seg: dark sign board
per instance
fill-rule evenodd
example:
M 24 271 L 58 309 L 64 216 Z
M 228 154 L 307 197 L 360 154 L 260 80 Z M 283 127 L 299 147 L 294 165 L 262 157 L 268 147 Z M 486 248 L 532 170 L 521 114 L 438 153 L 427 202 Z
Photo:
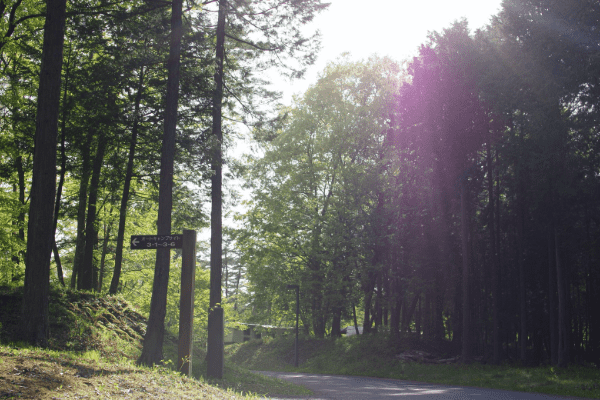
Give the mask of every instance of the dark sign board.
M 132 235 L 130 245 L 131 243 L 131 249 L 144 249 L 175 248 L 182 248 L 183 242 L 183 235 Z

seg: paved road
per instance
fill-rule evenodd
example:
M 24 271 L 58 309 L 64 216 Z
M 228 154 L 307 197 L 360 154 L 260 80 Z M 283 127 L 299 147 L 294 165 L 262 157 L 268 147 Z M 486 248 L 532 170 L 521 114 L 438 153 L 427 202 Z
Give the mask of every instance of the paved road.
M 313 391 L 314 395 L 307 399 L 382 400 L 386 399 L 451 400 L 470 399 L 493 400 L 543 400 L 558 399 L 565 400 L 565 397 L 540 394 L 454 386 L 445 386 L 390 379 L 372 378 L 313 374 L 261 371 L 256 371 L 262 374 L 286 380 L 305 387 Z

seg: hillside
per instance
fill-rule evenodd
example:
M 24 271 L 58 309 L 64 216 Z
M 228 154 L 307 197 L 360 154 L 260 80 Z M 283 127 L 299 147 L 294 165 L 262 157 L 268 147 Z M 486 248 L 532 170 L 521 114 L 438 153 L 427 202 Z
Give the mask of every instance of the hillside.
M 105 297 L 100 297 L 87 293 L 67 290 L 53 289 L 50 293 L 49 311 L 50 317 L 50 331 L 49 350 L 82 352 L 89 351 L 96 351 L 103 357 L 119 357 L 133 358 L 137 348 L 141 350 L 141 343 L 146 327 L 146 319 L 132 308 L 126 301 L 117 296 Z M 17 288 L 0 288 L 0 342 L 11 342 L 19 340 L 17 329 L 20 317 L 19 313 L 22 295 L 22 287 Z
M 25 349 L 0 345 L 0 398 L 11 398 L 45 400 L 54 399 L 186 399 L 237 399 L 241 397 L 201 382 L 186 378 L 166 368 L 149 369 L 136 367 L 133 363 L 125 361 L 105 361 L 94 352 L 81 355 L 59 352 L 50 352 L 37 349 Z
M 17 328 L 22 289 L 0 288 L 0 347 L 0 398 L 43 399 L 89 398 L 94 399 L 174 399 L 236 399 L 242 397 L 209 385 L 203 382 L 186 378 L 165 367 L 145 368 L 136 367 L 133 361 L 139 352 L 146 324 L 145 318 L 134 310 L 128 303 L 118 297 L 99 298 L 91 294 L 52 289 L 50 303 L 50 333 L 49 350 L 29 348 L 18 342 Z

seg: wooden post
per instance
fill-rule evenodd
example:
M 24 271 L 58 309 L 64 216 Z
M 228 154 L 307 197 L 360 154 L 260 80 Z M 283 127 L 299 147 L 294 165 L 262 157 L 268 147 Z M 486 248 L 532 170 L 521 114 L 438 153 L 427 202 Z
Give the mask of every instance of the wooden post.
M 183 374 L 191 378 L 192 370 L 192 341 L 194 301 L 196 254 L 195 248 L 196 242 L 196 231 L 192 230 L 183 230 L 181 284 L 180 301 L 179 337 L 178 346 L 178 370 Z

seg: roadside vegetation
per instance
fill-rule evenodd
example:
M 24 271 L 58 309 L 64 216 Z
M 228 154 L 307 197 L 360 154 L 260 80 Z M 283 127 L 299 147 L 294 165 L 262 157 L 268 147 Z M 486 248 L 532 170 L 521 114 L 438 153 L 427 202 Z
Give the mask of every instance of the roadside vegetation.
M 19 341 L 17 330 L 22 288 L 0 288 L 0 398 L 39 399 L 67 399 L 72 398 L 109 399 L 231 399 L 291 396 L 305 396 L 311 392 L 292 384 L 252 373 L 247 370 L 227 363 L 223 380 L 206 380 L 202 374 L 206 371 L 205 352 L 202 345 L 197 345 L 193 357 L 193 371 L 196 379 L 185 378 L 175 370 L 177 349 L 175 337 L 168 332 L 164 341 L 165 359 L 163 365 L 152 368 L 135 366 L 135 361 L 141 350 L 141 342 L 145 332 L 146 320 L 133 306 L 118 296 L 98 297 L 89 293 L 56 289 L 51 290 L 50 309 L 51 340 L 47 349 L 36 348 Z
M 221 0 L 193 2 L 141 0 L 69 2 L 65 12 L 65 0 L 0 0 L 0 286 L 25 287 L 22 299 L 0 309 L 20 313 L 1 320 L 0 342 L 20 340 L 59 351 L 98 352 L 103 359 L 132 357 L 149 366 L 161 364 L 174 339 L 162 334 L 178 332 L 182 252 L 171 242 L 148 241 L 143 252 L 128 245 L 132 236 L 158 233 L 164 239 L 183 231 L 211 228 L 210 240 L 198 235 L 196 259 L 194 333 L 197 348 L 206 347 L 208 311 L 219 303 L 229 325 L 293 327 L 295 303 L 304 332 L 314 338 L 342 338 L 342 327 L 352 323 L 366 334 L 390 332 L 390 338 L 374 339 L 399 349 L 410 331 L 436 344 L 448 339 L 466 364 L 484 359 L 502 369 L 503 360 L 517 360 L 524 366 L 553 365 L 550 383 L 571 365 L 600 365 L 600 67 L 600 8 L 598 0 L 504 0 L 487 26 L 475 31 L 465 18 L 431 33 L 406 61 L 376 55 L 360 60 L 347 53 L 329 62 L 307 89 L 285 104 L 268 81 L 276 71 L 291 79 L 302 76 L 305 68 L 316 60 L 320 41 L 310 22 L 330 4 L 323 0 Z M 95 299 L 79 292 L 58 291 L 61 302 L 47 304 L 50 285 L 122 296 Z M 332 360 L 315 358 L 304 366 L 327 370 Z M 378 364 L 378 369 L 405 371 L 409 368 Z M 120 324 L 121 313 L 131 316 L 132 324 Z M 24 327 L 19 338 L 13 334 L 16 321 Z M 148 333 L 143 352 L 138 346 L 146 329 Z M 55 320 L 49 334 L 48 314 Z
M 311 392 L 301 387 L 250 372 L 254 370 L 289 371 L 368 376 L 436 383 L 544 393 L 575 397 L 600 398 L 600 371 L 595 367 L 579 365 L 561 369 L 550 366 L 526 367 L 510 362 L 495 366 L 476 361 L 469 365 L 461 365 L 456 358 L 449 341 L 425 341 L 410 335 L 404 335 L 399 345 L 391 346 L 389 336 L 385 333 L 344 337 L 339 340 L 302 338 L 299 343 L 299 368 L 294 368 L 294 337 L 290 335 L 274 339 L 267 338 L 227 346 L 224 380 L 207 380 L 203 375 L 206 370 L 204 345 L 196 343 L 193 358 L 193 380 L 182 376 L 175 371 L 176 339 L 172 333 L 166 335 L 163 366 L 151 368 L 135 366 L 145 328 L 145 318 L 129 303 L 118 296 L 100 297 L 84 292 L 55 289 L 51 292 L 51 338 L 49 349 L 34 348 L 18 341 L 16 330 L 22 288 L 0 288 L 0 398 L 42 399 L 67 398 L 155 399 L 164 398 L 193 399 L 226 399 L 276 397 L 307 397 Z M 414 362 L 403 356 L 416 354 L 426 362 Z M 448 359 L 449 364 L 436 364 Z
M 447 343 L 441 342 L 436 343 L 422 341 L 408 335 L 403 336 L 399 346 L 390 346 L 389 336 L 385 334 L 376 334 L 345 337 L 334 341 L 327 339 L 301 338 L 299 342 L 299 368 L 294 368 L 294 337 L 290 336 L 275 339 L 267 338 L 226 347 L 226 358 L 232 363 L 251 370 L 291 371 L 330 374 L 365 376 L 398 379 L 412 381 L 541 393 L 573 397 L 600 398 L 600 370 L 592 366 L 571 365 L 566 368 L 559 368 L 547 365 L 532 367 L 523 366 L 516 362 L 506 362 L 497 366 L 478 361 L 465 365 L 456 360 L 449 363 L 438 363 L 442 360 L 452 359 L 453 354 Z M 427 355 L 426 360 L 422 362 L 402 360 L 402 354 L 413 354 L 416 352 Z

